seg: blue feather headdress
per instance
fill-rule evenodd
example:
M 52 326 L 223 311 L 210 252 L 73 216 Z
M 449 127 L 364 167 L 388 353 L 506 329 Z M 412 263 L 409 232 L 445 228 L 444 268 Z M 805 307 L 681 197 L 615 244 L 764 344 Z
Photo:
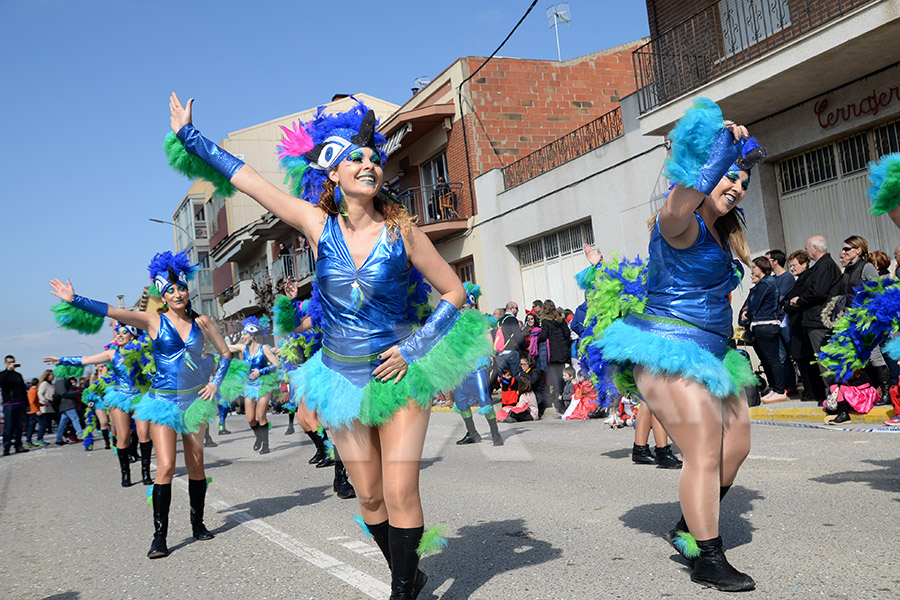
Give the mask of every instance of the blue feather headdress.
M 474 307 L 478 299 L 482 293 L 480 287 L 476 284 L 467 281 L 463 283 L 466 294 L 466 302 L 469 306 Z
M 131 325 L 126 325 L 115 321 L 114 330 L 117 333 L 124 329 L 128 333 L 132 335 L 135 339 L 139 338 L 144 332 L 136 327 Z
M 252 316 L 245 318 L 242 322 L 242 333 L 252 335 L 254 336 L 259 334 L 266 335 L 270 332 L 270 327 L 271 323 L 268 317 L 264 316 L 259 318 Z
M 755 137 L 750 137 L 744 141 L 741 151 L 742 156 L 736 160 L 728 170 L 729 174 L 734 173 L 741 170 L 747 173 L 748 177 L 744 186 L 744 190 L 748 188 L 752 168 L 764 161 L 767 156 L 767 152 L 766 148 L 760 145 Z
M 155 254 L 148 267 L 151 279 L 154 283 L 156 292 L 161 296 L 165 294 L 172 285 L 179 284 L 187 287 L 187 282 L 192 279 L 200 264 L 191 264 L 186 250 L 173 255 L 170 251 Z
M 379 148 L 386 142 L 384 136 L 375 131 L 378 123 L 373 111 L 357 99 L 357 105 L 344 113 L 325 113 L 325 106 L 320 106 L 314 118 L 306 123 L 298 122 L 290 128 L 282 127 L 284 134 L 277 148 L 281 166 L 286 172 L 286 180 L 293 195 L 314 204 L 318 203 L 323 183 L 327 180 L 329 172 L 355 149 L 366 147 L 378 152 L 383 165 L 387 157 Z M 335 201 L 339 206 L 340 198 L 336 190 Z

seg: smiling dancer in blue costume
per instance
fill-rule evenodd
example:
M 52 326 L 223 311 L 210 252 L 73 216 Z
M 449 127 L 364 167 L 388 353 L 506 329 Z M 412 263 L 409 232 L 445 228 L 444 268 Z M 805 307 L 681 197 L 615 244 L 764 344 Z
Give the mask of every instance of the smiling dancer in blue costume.
M 114 380 L 114 384 L 106 387 L 103 397 L 103 404 L 109 412 L 116 431 L 116 449 L 121 471 L 121 486 L 126 487 L 131 486 L 130 461 L 131 431 L 131 416 L 141 395 L 146 391 L 146 381 L 143 375 L 143 371 L 149 359 L 149 341 L 137 327 L 115 323 L 115 347 L 93 356 L 81 357 L 47 357 L 43 361 L 68 365 L 78 365 L 111 363 Z M 140 447 L 142 482 L 146 485 L 151 485 L 153 481 L 150 474 L 150 465 L 152 446 L 149 431 L 149 424 L 145 421 L 136 421 L 136 428 Z M 103 437 L 107 439 L 108 432 Z
M 744 269 L 731 255 L 734 250 L 745 264 L 749 264 L 749 252 L 737 207 L 746 193 L 752 166 L 765 159 L 765 149 L 752 140 L 744 127 L 725 121 L 717 104 L 701 97 L 669 133 L 673 148 L 666 165 L 666 176 L 675 183 L 661 210 L 649 223 L 651 229 L 645 307 L 613 322 L 594 343 L 604 360 L 616 363 L 621 371 L 615 376 L 620 388 L 636 390 L 684 455 L 678 490 L 684 518 L 669 534 L 674 544 L 691 562 L 691 579 L 698 583 L 724 591 L 741 591 L 754 589 L 754 579 L 734 569 L 726 560 L 718 529 L 720 501 L 731 486 L 750 449 L 750 424 L 748 406 L 740 391 L 754 379 L 748 362 L 727 346 L 733 328 L 730 295 L 740 282 Z
M 243 392 L 245 415 L 256 439 L 252 449 L 262 454 L 269 454 L 269 424 L 267 415 L 272 393 L 278 389 L 281 376 L 277 366 L 278 362 L 277 356 L 269 346 L 259 340 L 270 333 L 270 320 L 263 315 L 263 318 L 249 317 L 242 321 L 242 336 L 239 344 L 229 345 L 229 350 L 234 353 L 240 353 L 247 366 L 246 378 L 243 382 Z
M 203 516 L 207 483 L 203 465 L 203 433 L 207 424 L 216 414 L 215 395 L 228 369 L 230 357 L 227 345 L 210 318 L 195 313 L 190 306 L 187 281 L 197 267 L 190 264 L 185 252 L 176 255 L 166 252 L 155 256 L 148 268 L 153 282 L 163 301 L 159 314 L 131 311 L 113 307 L 105 303 L 75 295 L 71 282 L 51 281 L 52 293 L 70 305 L 73 311 L 103 317 L 108 316 L 123 324 L 145 330 L 153 342 L 153 358 L 155 369 L 149 391 L 140 399 L 134 418 L 149 421 L 157 458 L 157 469 L 152 494 L 154 521 L 154 536 L 148 555 L 149 559 L 168 556 L 166 541 L 172 482 L 175 465 L 177 434 L 182 434 L 185 461 L 189 479 L 190 517 L 193 536 L 200 541 L 213 538 L 203 523 Z M 215 375 L 201 369 L 203 348 L 210 341 L 221 355 Z
M 304 234 L 316 254 L 316 272 L 323 308 L 323 349 L 291 377 L 299 384 L 294 391 L 329 426 L 359 496 L 363 519 L 388 561 L 392 574 L 391 599 L 417 598 L 427 578 L 417 569 L 419 554 L 433 537 L 425 535 L 418 483 L 421 458 L 430 411 L 430 398 L 435 392 L 457 386 L 479 358 L 491 352 L 484 319 L 476 312 L 459 313 L 466 295 L 460 281 L 402 207 L 381 192 L 384 137 L 376 133 L 375 114 L 361 104 L 342 114 L 326 114 L 322 108 L 311 121 L 287 130 L 279 150 L 293 193 L 309 202 L 299 202 L 264 179 L 257 172 L 201 136 L 191 124 L 190 100 L 185 108 L 173 93 L 170 99 L 174 135 L 166 142 L 171 164 L 177 167 L 198 156 L 219 175 L 217 187 L 233 186 L 258 201 L 266 209 Z M 441 301 L 423 326 L 417 330 L 407 310 L 410 264 L 423 274 L 441 296 Z
M 490 358 L 483 358 L 475 370 L 468 374 L 460 385 L 452 392 L 456 411 L 462 416 L 466 429 L 466 435 L 455 443 L 459 445 L 463 445 L 481 442 L 481 437 L 475 426 L 472 413 L 473 409 L 480 414 L 484 415 L 489 425 L 494 446 L 504 446 L 503 439 L 498 429 L 496 417 L 489 389 L 489 380 Z M 467 294 L 466 303 L 470 310 L 474 308 L 478 298 L 481 294 L 480 286 L 467 281 L 463 284 Z

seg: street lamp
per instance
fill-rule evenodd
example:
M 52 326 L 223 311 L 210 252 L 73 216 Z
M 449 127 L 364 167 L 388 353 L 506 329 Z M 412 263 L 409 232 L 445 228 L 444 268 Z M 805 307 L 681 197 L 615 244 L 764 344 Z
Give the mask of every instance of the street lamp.
M 171 221 L 167 221 L 153 218 L 149 218 L 149 221 L 162 224 L 166 224 L 171 225 L 185 233 L 189 241 L 188 244 L 190 244 L 193 237 L 189 232 L 179 225 Z

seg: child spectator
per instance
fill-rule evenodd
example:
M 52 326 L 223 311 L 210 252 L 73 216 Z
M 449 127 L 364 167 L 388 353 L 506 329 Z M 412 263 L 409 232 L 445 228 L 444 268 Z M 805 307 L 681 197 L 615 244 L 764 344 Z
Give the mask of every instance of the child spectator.
M 575 369 L 572 367 L 566 367 L 563 371 L 564 386 L 561 401 L 566 408 L 569 408 L 572 397 L 575 392 Z
M 520 422 L 538 420 L 538 410 L 537 399 L 532 389 L 531 382 L 527 378 L 523 378 L 518 381 L 518 403 L 514 406 L 498 411 L 497 416 L 497 420 L 505 422 Z
M 501 402 L 503 409 L 518 405 L 518 398 L 517 381 L 516 379 L 508 368 L 504 369 L 499 380 L 501 391 Z
M 829 416 L 825 418 L 825 423 L 829 425 L 840 424 L 850 422 L 849 412 L 854 411 L 859 414 L 867 414 L 879 397 L 877 390 L 872 387 L 864 370 L 854 371 L 854 376 L 846 384 L 832 385 L 830 389 L 831 393 L 825 402 L 824 410 Z
M 588 419 L 590 414 L 597 408 L 598 393 L 583 371 L 575 378 L 574 391 L 569 407 L 562 416 L 563 419 L 572 420 L 577 420 Z

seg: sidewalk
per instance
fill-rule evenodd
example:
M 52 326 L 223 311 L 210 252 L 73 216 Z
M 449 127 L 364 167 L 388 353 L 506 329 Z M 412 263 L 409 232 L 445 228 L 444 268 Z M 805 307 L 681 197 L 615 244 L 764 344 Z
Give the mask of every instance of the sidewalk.
M 804 402 L 792 399 L 788 401 L 749 408 L 751 420 L 763 421 L 800 422 L 812 422 L 823 423 L 826 414 L 823 409 L 812 402 Z M 862 415 L 851 413 L 851 423 L 881 423 L 886 419 L 895 415 L 892 406 L 875 406 L 868 414 Z

